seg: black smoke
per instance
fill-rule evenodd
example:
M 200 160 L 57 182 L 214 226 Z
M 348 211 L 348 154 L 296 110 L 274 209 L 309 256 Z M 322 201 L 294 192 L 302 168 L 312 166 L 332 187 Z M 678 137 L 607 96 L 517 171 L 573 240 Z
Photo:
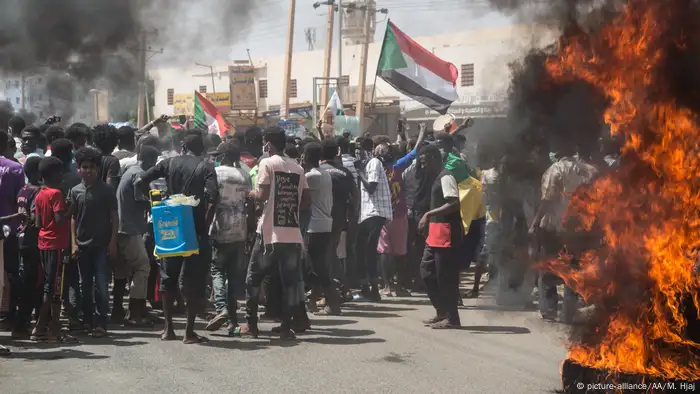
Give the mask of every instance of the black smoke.
M 229 56 L 229 49 L 252 25 L 256 3 L 251 0 L 203 0 L 199 1 L 175 0 L 0 0 L 0 71 L 5 74 L 46 75 L 49 82 L 43 95 L 50 98 L 49 108 L 66 119 L 74 114 L 81 98 L 89 95 L 89 91 L 96 88 L 109 90 L 111 107 L 118 113 L 134 113 L 139 81 L 139 58 L 144 53 L 148 59 L 172 65 L 205 61 L 226 60 Z

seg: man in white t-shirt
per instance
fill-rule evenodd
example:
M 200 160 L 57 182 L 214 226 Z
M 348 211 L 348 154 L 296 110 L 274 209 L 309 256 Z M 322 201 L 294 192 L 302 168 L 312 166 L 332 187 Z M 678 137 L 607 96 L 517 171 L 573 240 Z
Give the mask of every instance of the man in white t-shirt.
M 211 271 L 217 316 L 208 323 L 206 329 L 210 331 L 217 331 L 226 321 L 230 322 L 229 333 L 235 335 L 238 328 L 236 317 L 236 294 L 243 294 L 246 272 L 248 264 L 245 253 L 247 237 L 247 217 L 251 213 L 253 204 L 247 198 L 251 188 L 250 183 L 250 174 L 240 166 L 240 149 L 236 140 L 232 140 L 222 143 L 212 154 L 218 164 L 215 168 L 221 196 L 209 232 L 213 248 L 213 255 Z
M 303 168 L 294 160 L 283 155 L 286 142 L 285 131 L 278 127 L 271 127 L 264 131 L 264 147 L 270 156 L 259 162 L 255 184 L 255 188 L 249 196 L 256 201 L 265 204 L 258 231 L 264 248 L 264 255 L 262 259 L 251 259 L 248 269 L 246 303 L 248 325 L 239 329 L 239 334 L 258 336 L 258 303 L 260 287 L 265 276 L 271 272 L 279 272 L 283 298 L 280 332 L 281 339 L 295 339 L 294 329 L 304 329 L 309 325 L 302 297 L 304 285 L 302 278 L 300 259 L 303 240 L 300 228 L 300 210 L 307 210 L 310 205 L 310 199 L 307 182 Z

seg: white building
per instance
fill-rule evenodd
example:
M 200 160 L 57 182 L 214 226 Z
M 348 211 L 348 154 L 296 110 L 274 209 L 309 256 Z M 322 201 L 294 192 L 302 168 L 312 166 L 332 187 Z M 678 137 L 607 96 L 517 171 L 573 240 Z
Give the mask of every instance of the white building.
M 49 72 L 38 70 L 32 74 L 6 73 L 0 75 L 0 99 L 9 102 L 16 111 L 24 110 L 35 114 L 40 121 L 54 114 L 62 115 L 60 110 L 67 105 L 56 97 L 51 97 L 50 91 L 47 86 Z M 63 119 L 67 122 L 75 122 L 92 123 L 94 119 L 92 99 L 90 95 L 76 87 L 72 107 L 74 112 L 71 119 Z
M 456 65 L 459 70 L 457 88 L 460 99 L 452 105 L 456 116 L 488 117 L 497 115 L 483 108 L 483 103 L 503 103 L 510 81 L 509 63 L 522 57 L 530 47 L 550 44 L 555 36 L 543 27 L 528 25 L 514 25 L 506 27 L 471 30 L 444 35 L 413 37 L 416 41 L 439 57 Z M 149 73 L 155 84 L 155 114 L 174 114 L 174 94 L 192 94 L 193 90 L 213 92 L 211 73 L 201 67 L 195 66 L 194 61 L 189 68 L 170 68 L 150 69 Z M 258 111 L 267 111 L 278 107 L 282 102 L 282 89 L 284 70 L 284 53 L 275 56 L 254 58 Z M 291 75 L 290 105 L 313 102 L 314 97 L 314 77 L 322 77 L 324 50 L 302 51 L 294 51 Z M 400 99 L 402 111 L 415 117 L 425 109 L 426 118 L 434 117 L 436 113 L 430 111 L 417 102 L 409 100 L 378 78 L 374 89 L 376 67 L 381 48 L 381 41 L 369 46 L 368 69 L 366 82 L 368 95 L 374 90 L 376 99 L 391 97 Z M 353 104 L 356 100 L 353 91 L 358 84 L 361 50 L 361 45 L 349 45 L 343 47 L 342 81 L 350 87 L 341 89 L 343 104 Z M 214 81 L 217 92 L 229 91 L 228 67 L 234 62 L 221 62 L 214 65 Z M 338 77 L 337 53 L 332 57 L 331 77 Z M 410 27 L 403 27 L 409 35 Z

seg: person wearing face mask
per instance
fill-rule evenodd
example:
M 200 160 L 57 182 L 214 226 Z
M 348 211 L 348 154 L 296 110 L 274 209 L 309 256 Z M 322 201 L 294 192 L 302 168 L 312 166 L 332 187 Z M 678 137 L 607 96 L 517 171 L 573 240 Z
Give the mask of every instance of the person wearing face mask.
M 391 200 L 391 193 L 387 176 L 384 170 L 384 162 L 391 160 L 388 146 L 384 144 L 379 144 L 374 153 L 380 153 L 379 157 L 374 157 L 369 160 L 364 168 L 358 168 L 358 178 L 361 184 L 361 206 L 357 239 L 357 275 L 364 283 L 361 288 L 362 297 L 368 300 L 377 301 L 381 299 L 377 286 L 377 247 L 382 227 L 393 219 L 393 212 Z

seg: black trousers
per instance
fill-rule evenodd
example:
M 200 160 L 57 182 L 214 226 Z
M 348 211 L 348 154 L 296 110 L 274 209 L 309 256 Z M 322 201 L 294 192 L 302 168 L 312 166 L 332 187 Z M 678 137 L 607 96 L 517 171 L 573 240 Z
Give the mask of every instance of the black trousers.
M 263 245 L 262 236 L 258 235 L 261 241 L 254 246 L 253 256 L 257 247 L 263 248 L 262 258 L 251 258 L 246 279 L 246 318 L 249 324 L 257 324 L 257 318 L 260 286 L 266 276 L 276 271 L 280 280 L 280 285 L 282 304 L 280 317 L 283 325 L 289 326 L 292 318 L 298 312 L 299 306 L 303 304 L 304 284 L 301 269 L 301 244 L 273 244 Z
M 457 249 L 451 248 L 437 248 L 426 245 L 421 262 L 421 276 L 425 284 L 427 293 L 430 300 L 436 311 L 439 316 L 447 316 L 450 322 L 454 324 L 459 324 L 460 322 L 458 311 L 459 289 L 459 276 L 460 266 L 457 257 Z
M 420 269 L 422 257 L 425 247 L 425 235 L 418 230 L 418 224 L 421 218 L 420 213 L 410 211 L 408 218 L 408 238 L 407 245 L 408 249 L 407 264 L 407 275 L 410 280 L 415 280 L 413 291 L 417 288 L 422 289 L 420 285 L 421 281 L 421 269 Z
M 378 256 L 377 249 L 378 243 L 382 228 L 386 222 L 386 219 L 381 217 L 372 217 L 365 220 L 359 224 L 357 239 L 357 271 L 359 280 L 368 279 L 370 284 L 374 283 L 378 277 L 377 260 Z
M 328 251 L 331 246 L 331 239 L 332 233 L 306 233 L 307 257 L 309 261 L 311 269 L 307 284 L 311 286 L 318 286 L 324 289 L 330 286 L 331 282 L 328 265 L 331 261 L 327 261 Z

